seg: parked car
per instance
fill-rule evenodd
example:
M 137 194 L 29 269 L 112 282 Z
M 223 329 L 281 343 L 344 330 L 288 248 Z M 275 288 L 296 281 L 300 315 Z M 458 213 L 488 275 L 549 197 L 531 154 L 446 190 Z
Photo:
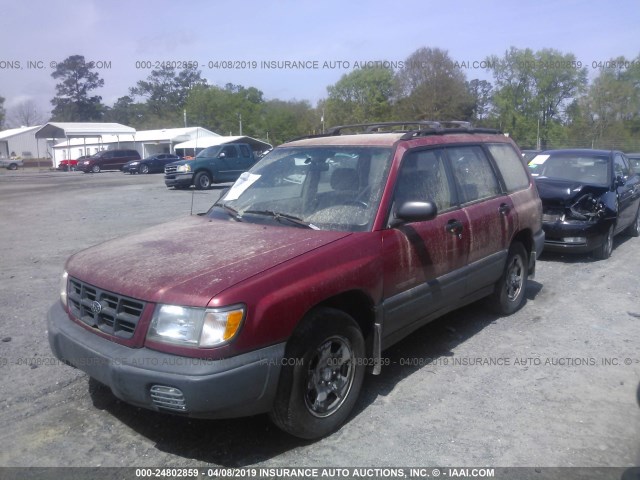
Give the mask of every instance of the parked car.
M 140 155 L 136 150 L 122 149 L 116 149 L 112 150 L 106 150 L 96 153 L 96 154 L 77 163 L 77 169 L 82 171 L 85 173 L 98 173 L 103 170 L 121 170 L 124 164 L 132 160 L 140 160 Z
M 580 253 L 593 252 L 597 259 L 607 259 L 612 253 L 614 236 L 623 232 L 635 237 L 640 236 L 640 179 L 630 166 L 628 159 L 621 151 L 576 149 L 546 151 L 534 158 L 529 165 L 536 179 L 536 184 L 543 203 L 543 226 L 546 235 L 545 250 Z
M 161 412 L 197 417 L 224 418 L 268 412 L 279 428 L 299 437 L 313 439 L 332 433 L 348 418 L 358 398 L 367 367 L 377 375 L 385 363 L 382 351 L 430 321 L 464 305 L 484 298 L 499 315 L 511 314 L 524 304 L 526 287 L 544 243 L 539 196 L 514 141 L 495 130 L 473 128 L 464 122 L 451 129 L 435 122 L 415 122 L 402 131 L 344 134 L 344 127 L 332 129 L 327 135 L 297 140 L 279 146 L 244 173 L 206 214 L 188 217 L 79 252 L 67 260 L 61 286 L 61 298 L 48 313 L 49 342 L 56 357 L 80 369 L 111 388 L 115 396 L 131 404 Z M 394 123 L 371 125 L 377 130 L 398 126 Z
M 91 158 L 87 155 L 85 156 L 81 156 L 74 160 L 70 159 L 61 160 L 58 164 L 58 169 L 64 171 L 73 171 L 77 170 L 77 164 L 85 159 Z
M 192 184 L 197 189 L 209 189 L 213 183 L 232 182 L 238 179 L 240 174 L 250 169 L 256 162 L 257 158 L 249 144 L 241 143 L 228 143 L 209 147 L 199 152 L 194 160 L 184 160 L 168 164 L 165 168 L 165 186 L 177 189 L 189 188 Z
M 137 173 L 143 174 L 163 172 L 166 164 L 181 160 L 180 157 L 174 154 L 168 154 L 164 153 L 150 156 L 140 160 L 133 160 L 126 163 L 122 168 L 123 172 L 132 174 Z
M 77 168 L 78 160 L 66 159 L 65 160 L 61 160 L 58 164 L 58 169 L 64 171 L 75 171 Z
M 5 168 L 9 170 L 17 170 L 18 167 L 24 167 L 23 160 L 12 157 L 10 158 L 6 158 L 2 157 L 1 159 L 0 157 L 0 168 Z

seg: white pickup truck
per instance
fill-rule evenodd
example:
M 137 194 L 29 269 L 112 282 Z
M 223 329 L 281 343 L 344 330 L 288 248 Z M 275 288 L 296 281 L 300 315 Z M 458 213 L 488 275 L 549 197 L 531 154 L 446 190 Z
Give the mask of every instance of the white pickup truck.
M 23 167 L 23 162 L 24 161 L 13 158 L 0 157 L 0 166 L 9 170 L 15 170 L 19 167 Z

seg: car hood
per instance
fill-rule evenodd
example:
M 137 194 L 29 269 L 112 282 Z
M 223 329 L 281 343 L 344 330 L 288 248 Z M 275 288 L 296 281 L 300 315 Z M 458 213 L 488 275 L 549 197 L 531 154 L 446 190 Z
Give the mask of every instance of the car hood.
M 603 186 L 586 184 L 575 181 L 536 177 L 535 182 L 540 197 L 544 205 L 567 205 L 573 203 L 583 196 L 589 194 L 598 197 L 609 191 L 609 187 Z
M 150 228 L 138 233 L 113 240 L 77 253 L 68 260 L 66 268 L 70 275 L 99 288 L 146 301 L 204 307 L 214 296 L 240 282 L 288 260 L 347 236 L 349 232 L 320 231 L 280 226 L 270 226 L 211 219 L 207 217 L 194 216 Z

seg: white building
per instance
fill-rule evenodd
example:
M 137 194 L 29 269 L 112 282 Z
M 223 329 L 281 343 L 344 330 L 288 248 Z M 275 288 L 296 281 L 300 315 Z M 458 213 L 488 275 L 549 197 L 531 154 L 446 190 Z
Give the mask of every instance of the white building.
M 140 131 L 130 134 L 111 135 L 107 134 L 98 136 L 77 138 L 68 138 L 64 141 L 53 145 L 55 165 L 64 159 L 76 159 L 81 156 L 94 154 L 100 150 L 127 148 L 137 150 L 142 158 L 159 153 L 175 153 L 175 145 L 181 143 L 208 139 L 221 136 L 201 127 L 188 127 L 186 128 L 176 128 Z
M 32 126 L 30 127 L 23 127 L 11 129 L 0 132 L 0 158 L 7 158 L 14 155 L 23 159 L 38 158 L 46 158 L 46 141 L 43 139 L 37 139 L 34 135 L 42 126 Z

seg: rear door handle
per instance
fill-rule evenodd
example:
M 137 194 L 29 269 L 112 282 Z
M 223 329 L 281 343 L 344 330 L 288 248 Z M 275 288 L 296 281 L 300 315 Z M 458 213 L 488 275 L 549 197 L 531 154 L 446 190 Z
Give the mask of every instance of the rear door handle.
M 499 208 L 499 213 L 502 215 L 506 215 L 511 211 L 511 207 L 507 204 L 506 203 L 502 203 Z
M 453 219 L 448 221 L 445 227 L 445 230 L 449 233 L 453 235 L 457 235 L 460 240 L 462 238 L 463 226 L 462 222 L 461 222 L 457 220 Z

